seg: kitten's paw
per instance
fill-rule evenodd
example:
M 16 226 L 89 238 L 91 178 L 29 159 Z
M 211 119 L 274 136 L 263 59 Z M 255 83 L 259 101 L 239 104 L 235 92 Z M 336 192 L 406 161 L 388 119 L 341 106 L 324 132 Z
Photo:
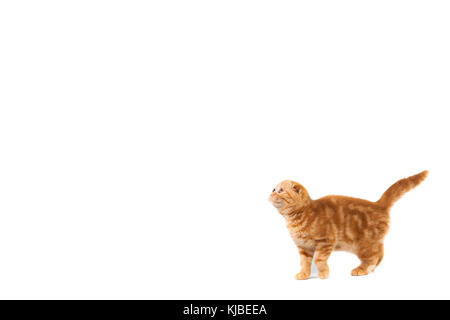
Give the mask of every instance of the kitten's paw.
M 363 276 L 368 274 L 368 271 L 363 269 L 364 268 L 358 267 L 354 269 L 353 269 L 351 273 L 352 276 Z
M 295 277 L 296 280 L 304 280 L 309 279 L 310 275 L 304 272 L 300 272 L 296 274 Z
M 323 271 L 318 273 L 318 277 L 321 279 L 327 279 L 329 276 L 329 271 Z

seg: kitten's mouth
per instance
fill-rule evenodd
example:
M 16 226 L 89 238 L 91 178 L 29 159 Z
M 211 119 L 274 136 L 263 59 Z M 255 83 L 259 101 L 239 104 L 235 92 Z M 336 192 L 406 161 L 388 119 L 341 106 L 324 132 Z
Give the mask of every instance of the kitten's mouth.
M 282 206 L 282 200 L 277 200 L 275 199 L 271 196 L 270 195 L 268 199 L 276 208 L 277 206 L 277 208 Z

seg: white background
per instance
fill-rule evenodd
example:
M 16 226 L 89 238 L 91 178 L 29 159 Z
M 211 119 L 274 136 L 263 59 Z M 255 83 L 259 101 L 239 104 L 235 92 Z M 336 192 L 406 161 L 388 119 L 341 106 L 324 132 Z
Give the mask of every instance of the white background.
M 86 298 L 185 299 L 449 298 L 449 185 L 450 29 L 450 5 L 448 1 L 2 1 L 0 5 L 0 298 Z M 385 259 L 374 274 L 353 279 L 349 274 L 359 261 L 349 253 L 334 253 L 329 261 L 332 276 L 327 280 L 294 281 L 294 276 L 299 270 L 299 258 L 282 218 L 266 199 L 275 184 L 286 178 L 304 184 L 314 199 L 329 194 L 341 194 L 375 200 L 396 180 L 429 169 L 428 179 L 393 206 L 391 229 L 387 237 Z

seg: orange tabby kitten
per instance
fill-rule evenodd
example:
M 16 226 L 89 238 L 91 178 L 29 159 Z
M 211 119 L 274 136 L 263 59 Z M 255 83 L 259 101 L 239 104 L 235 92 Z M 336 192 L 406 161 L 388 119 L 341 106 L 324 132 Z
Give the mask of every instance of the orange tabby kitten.
M 389 211 L 395 201 L 422 182 L 426 177 L 429 171 L 425 171 L 416 175 L 398 181 L 387 190 L 377 202 L 372 202 L 365 200 L 342 196 L 327 196 L 316 200 L 312 200 L 303 186 L 296 182 L 288 180 L 282 182 L 276 186 L 269 198 L 272 203 L 285 218 L 289 232 L 298 248 L 301 261 L 301 271 L 296 276 L 297 280 L 309 279 L 311 264 L 315 252 L 314 262 L 318 270 L 319 278 L 324 279 L 329 276 L 328 258 L 333 250 L 345 250 L 356 254 L 361 261 L 360 265 L 351 271 L 353 276 L 366 275 L 374 270 L 380 263 L 384 255 L 383 240 L 389 228 Z

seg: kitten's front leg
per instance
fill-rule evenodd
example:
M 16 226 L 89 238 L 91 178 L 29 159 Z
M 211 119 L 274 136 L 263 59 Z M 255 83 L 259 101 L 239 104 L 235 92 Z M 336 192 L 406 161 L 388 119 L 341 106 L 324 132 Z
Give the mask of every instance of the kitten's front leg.
M 318 275 L 320 279 L 324 279 L 328 278 L 329 274 L 329 268 L 327 262 L 328 259 L 330 255 L 333 250 L 333 245 L 329 244 L 320 244 L 316 249 L 316 256 L 314 262 L 318 270 Z
M 314 251 L 305 249 L 299 247 L 300 260 L 301 270 L 300 272 L 296 274 L 295 278 L 298 280 L 305 280 L 309 278 L 310 277 L 312 260 L 313 259 Z

